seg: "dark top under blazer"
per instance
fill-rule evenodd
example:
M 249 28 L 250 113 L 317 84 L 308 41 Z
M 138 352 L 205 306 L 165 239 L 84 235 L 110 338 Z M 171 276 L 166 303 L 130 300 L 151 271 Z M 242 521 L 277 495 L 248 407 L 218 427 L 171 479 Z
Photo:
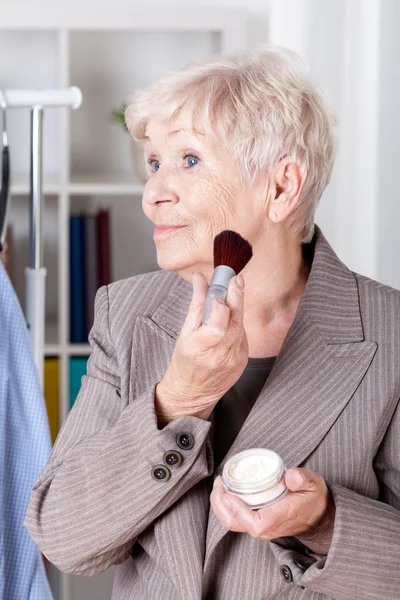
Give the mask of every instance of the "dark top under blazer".
M 400 417 L 400 292 L 352 272 L 340 261 L 317 227 L 315 253 L 309 278 L 295 317 L 266 385 L 227 455 L 251 447 L 267 447 L 279 452 L 287 466 L 303 466 L 321 473 L 330 486 L 336 506 L 335 529 L 328 556 L 309 555 L 292 537 L 269 542 L 226 531 L 209 508 L 209 490 L 205 483 L 213 470 L 208 421 L 189 416 L 178 418 L 159 431 L 154 408 L 154 388 L 166 370 L 190 303 L 192 286 L 173 272 L 155 272 L 120 281 L 97 291 L 95 321 L 90 336 L 92 351 L 79 396 L 59 435 L 48 462 L 32 490 L 25 525 L 44 554 L 62 571 L 92 575 L 118 563 L 112 600 L 235 600 L 302 599 L 395 600 L 400 596 Z M 165 483 L 151 477 L 152 466 L 160 464 L 165 450 L 179 450 L 184 460 Z M 190 434 L 191 449 L 179 449 L 180 434 Z

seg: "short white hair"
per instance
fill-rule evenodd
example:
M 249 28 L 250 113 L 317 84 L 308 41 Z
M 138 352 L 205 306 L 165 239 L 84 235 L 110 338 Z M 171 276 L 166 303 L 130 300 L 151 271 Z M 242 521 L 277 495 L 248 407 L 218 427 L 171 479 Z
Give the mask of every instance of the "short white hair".
M 275 163 L 285 156 L 293 157 L 293 161 L 305 166 L 308 174 L 299 203 L 289 218 L 294 233 L 300 235 L 303 242 L 310 242 L 314 231 L 314 215 L 320 198 L 331 177 L 336 143 L 334 131 L 336 119 L 327 95 L 313 83 L 298 55 L 287 49 L 262 44 L 232 55 L 215 57 L 196 63 L 191 63 L 177 71 L 169 73 L 161 79 L 138 91 L 129 99 L 125 111 L 125 119 L 128 130 L 134 139 L 143 140 L 146 134 L 146 126 L 150 119 L 172 119 L 180 114 L 188 117 L 194 129 L 200 123 L 229 149 L 239 165 L 239 171 L 244 181 L 251 185 Z

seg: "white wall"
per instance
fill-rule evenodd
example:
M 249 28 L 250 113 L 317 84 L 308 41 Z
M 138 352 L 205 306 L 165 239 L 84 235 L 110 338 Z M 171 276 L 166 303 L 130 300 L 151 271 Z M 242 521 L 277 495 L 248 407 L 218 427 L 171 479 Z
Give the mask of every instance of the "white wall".
M 203 8 L 210 7 L 211 11 L 213 7 L 232 8 L 242 9 L 248 11 L 248 45 L 259 43 L 266 42 L 268 37 L 268 16 L 270 4 L 270 0 L 197 0 L 197 5 Z M 127 0 L 122 0 L 131 5 L 143 5 L 144 1 L 148 5 L 155 5 L 160 4 L 160 0 L 152 0 L 148 1 L 144 0 L 134 0 L 130 2 Z M 175 0 L 170 3 L 172 7 L 188 7 L 187 1 L 183 0 Z
M 299 52 L 309 65 L 313 77 L 326 87 L 334 101 L 339 119 L 338 135 L 339 139 L 338 155 L 331 183 L 321 199 L 316 219 L 343 261 L 352 269 L 400 289 L 400 237 L 397 233 L 400 222 L 400 208 L 395 187 L 396 162 L 400 148 L 400 118 L 397 108 L 400 104 L 400 78 L 398 64 L 400 57 L 400 42 L 397 29 L 400 21 L 400 3 L 396 0 L 298 0 L 270 0 L 270 42 L 289 47 Z
M 379 135 L 379 178 L 377 194 L 378 232 L 378 270 L 380 279 L 400 288 L 400 194 L 397 187 L 399 172 L 400 144 L 400 71 L 399 67 L 400 53 L 400 37 L 398 31 L 400 20 L 400 2 L 396 0 L 385 0 L 382 6 L 381 25 L 381 66 L 379 82 L 380 97 L 379 102 L 379 113 L 381 117 Z

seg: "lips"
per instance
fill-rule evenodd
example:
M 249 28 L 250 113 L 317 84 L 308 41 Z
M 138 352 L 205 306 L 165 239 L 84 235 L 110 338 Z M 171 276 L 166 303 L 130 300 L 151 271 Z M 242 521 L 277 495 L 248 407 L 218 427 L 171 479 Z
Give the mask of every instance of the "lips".
M 154 235 L 159 235 L 168 233 L 172 233 L 186 226 L 166 225 L 157 225 L 154 231 Z

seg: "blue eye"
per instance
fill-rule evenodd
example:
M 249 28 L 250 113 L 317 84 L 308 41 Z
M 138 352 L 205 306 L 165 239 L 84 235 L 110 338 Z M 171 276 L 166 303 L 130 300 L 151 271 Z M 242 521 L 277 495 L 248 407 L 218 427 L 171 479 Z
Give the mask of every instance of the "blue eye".
M 151 173 L 152 172 L 157 172 L 160 166 L 160 162 L 154 159 L 148 159 L 147 162 L 150 166 Z
M 186 162 L 186 166 L 189 168 L 197 165 L 199 161 L 200 160 L 196 157 L 192 155 L 188 155 L 184 157 L 184 158 Z

